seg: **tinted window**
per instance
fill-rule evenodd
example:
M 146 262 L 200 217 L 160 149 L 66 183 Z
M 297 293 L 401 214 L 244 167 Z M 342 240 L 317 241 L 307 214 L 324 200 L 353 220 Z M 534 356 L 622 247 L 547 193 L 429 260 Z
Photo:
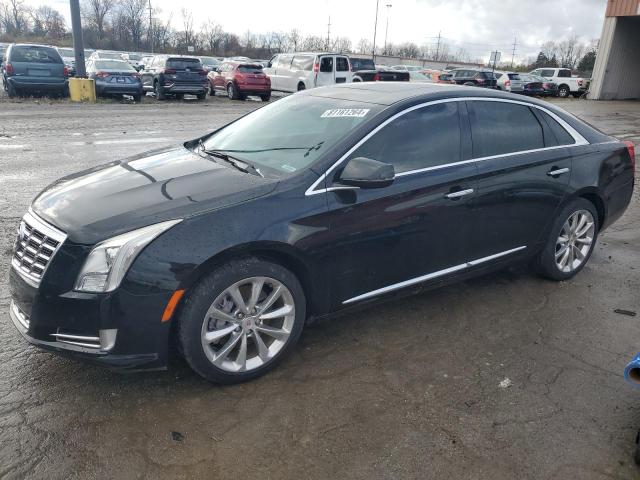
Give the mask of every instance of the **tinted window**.
M 540 75 L 542 75 L 544 77 L 553 77 L 554 75 L 554 70 L 546 69 L 545 70 L 541 70 Z
M 14 46 L 10 52 L 10 60 L 13 62 L 46 63 L 53 64 L 59 64 L 63 63 L 61 57 L 55 49 L 48 47 L 20 46 Z
M 500 79 L 501 78 L 503 74 L 501 73 L 496 73 L 495 75 L 496 79 Z
M 333 57 L 321 57 L 320 71 L 325 73 L 329 73 L 333 72 Z
M 99 60 L 94 60 L 94 65 L 96 69 L 101 70 L 99 69 L 110 70 L 116 70 L 120 71 L 125 72 L 129 71 L 134 72 L 136 71 L 131 65 L 124 61 L 112 60 Z
M 260 65 L 255 64 L 252 64 L 248 65 L 239 65 L 237 69 L 239 72 L 244 73 L 249 73 L 258 74 L 263 73 L 262 70 L 262 66 Z
M 508 74 L 509 79 L 514 80 L 519 80 L 519 74 L 513 73 L 509 73 L 511 74 Z
M 458 102 L 449 102 L 418 109 L 401 116 L 383 128 L 351 154 L 349 158 L 365 157 L 392 164 L 398 173 L 460 161 L 461 155 L 459 118 L 458 113 Z
M 341 71 L 339 72 L 345 71 L 349 71 L 349 63 L 346 57 L 336 57 L 336 71 Z
M 563 127 L 552 117 L 541 110 L 537 109 L 537 112 L 540 117 L 544 119 L 552 133 L 555 138 L 547 140 L 548 146 L 563 145 L 570 145 L 575 143 L 574 139 L 568 131 Z
M 188 69 L 197 70 L 202 69 L 202 65 L 199 59 L 193 58 L 169 58 L 166 62 L 166 67 L 181 70 Z
M 471 127 L 473 143 L 473 156 L 477 158 L 528 150 L 545 147 L 542 127 L 537 119 L 527 106 L 503 102 L 485 101 L 472 101 L 471 106 Z
M 350 61 L 354 71 L 365 70 L 375 70 L 376 68 L 373 60 L 369 59 L 365 59 L 351 58 Z
M 255 163 L 266 174 L 277 176 L 293 173 L 310 165 L 359 125 L 374 116 L 386 107 L 365 102 L 316 97 L 308 95 L 291 95 L 252 112 L 218 131 L 205 141 L 206 149 L 228 150 L 236 157 Z
M 568 78 L 566 77 L 571 77 L 571 71 L 567 69 L 560 69 L 558 72 L 558 77 L 563 77 Z

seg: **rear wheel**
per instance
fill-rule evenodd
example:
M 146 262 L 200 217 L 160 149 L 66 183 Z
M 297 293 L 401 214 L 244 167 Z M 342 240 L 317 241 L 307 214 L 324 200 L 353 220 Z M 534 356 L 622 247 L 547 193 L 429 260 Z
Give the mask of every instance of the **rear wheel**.
M 583 198 L 579 198 L 566 205 L 556 219 L 552 228 L 548 239 L 537 260 L 539 272 L 546 277 L 557 281 L 571 279 L 584 267 L 591 255 L 596 242 L 599 228 L 597 211 L 591 202 Z
M 157 100 L 165 100 L 166 96 L 162 87 L 160 86 L 158 81 L 157 80 L 154 84 L 154 90 L 155 96 Z
M 188 297 L 180 314 L 178 331 L 180 351 L 191 367 L 204 378 L 217 383 L 237 383 L 261 376 L 273 368 L 293 348 L 303 329 L 305 317 L 305 298 L 301 285 L 292 273 L 278 264 L 254 258 L 246 258 L 230 262 L 218 268 L 204 278 Z
M 209 90 L 209 92 L 210 96 L 214 97 L 216 94 L 215 88 L 212 85 Z
M 300 82 L 297 87 L 297 90 L 300 91 L 305 90 L 306 88 L 305 84 L 302 82 Z
M 142 95 L 140 94 L 136 95 L 133 95 L 133 98 L 134 102 L 139 103 L 141 101 Z
M 204 100 L 206 97 L 207 93 L 205 90 L 205 92 L 197 94 L 198 101 L 199 100 Z
M 270 92 L 269 94 L 260 95 L 260 97 L 263 102 L 267 102 L 270 101 L 271 96 Z
M 229 99 L 233 100 L 237 100 L 240 98 L 239 93 L 237 89 L 233 83 L 229 83 L 227 87 L 227 94 Z
M 18 93 L 16 88 L 11 82 L 7 82 L 7 93 L 10 98 L 12 98 L 16 97 Z
M 562 98 L 565 98 L 569 96 L 570 92 L 570 90 L 568 86 L 566 85 L 561 85 L 558 89 L 558 96 Z

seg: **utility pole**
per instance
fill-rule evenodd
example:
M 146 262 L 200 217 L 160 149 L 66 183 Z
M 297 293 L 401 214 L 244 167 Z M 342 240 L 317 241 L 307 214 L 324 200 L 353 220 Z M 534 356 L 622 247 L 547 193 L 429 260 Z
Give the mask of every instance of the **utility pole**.
M 392 4 L 386 4 L 387 10 L 386 26 L 385 33 L 384 53 L 384 55 L 388 55 L 387 48 L 388 27 L 389 25 L 389 13 L 390 9 L 392 6 Z
M 86 72 L 82 29 L 81 20 L 79 0 L 70 0 L 70 11 L 71 15 L 72 29 L 75 59 L 76 77 L 81 78 L 86 78 Z
M 154 53 L 153 29 L 152 20 L 152 11 L 151 0 L 149 0 L 149 4 L 148 8 L 149 12 L 149 30 L 148 34 L 149 38 L 150 50 L 151 53 Z
M 327 31 L 326 50 L 329 51 L 330 51 L 330 32 L 331 22 L 330 15 L 328 18 Z
M 439 56 L 441 37 L 441 32 L 440 30 L 437 39 L 437 48 L 435 61 L 437 61 L 439 60 Z
M 514 37 L 514 41 L 513 46 L 511 64 L 511 68 L 513 68 L 514 61 L 516 48 L 517 42 L 517 37 Z
M 373 41 L 372 58 L 375 62 L 375 52 L 376 44 L 377 26 L 378 14 L 379 4 L 379 0 L 376 0 L 376 12 L 375 17 L 374 34 Z

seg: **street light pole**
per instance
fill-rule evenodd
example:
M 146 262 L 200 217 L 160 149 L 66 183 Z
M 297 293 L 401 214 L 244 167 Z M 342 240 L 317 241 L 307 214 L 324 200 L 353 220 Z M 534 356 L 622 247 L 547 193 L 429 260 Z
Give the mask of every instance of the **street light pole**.
M 389 27 L 389 11 L 392 6 L 392 4 L 386 4 L 387 10 L 386 26 L 385 33 L 384 53 L 386 55 L 388 54 L 387 49 L 388 25 Z
M 84 55 L 83 36 L 81 21 L 79 0 L 70 0 L 70 8 L 74 49 L 76 77 L 81 78 L 85 78 L 86 76 L 85 57 Z
M 379 4 L 379 0 L 376 0 L 376 10 L 375 19 L 374 32 L 373 43 L 372 58 L 375 62 L 375 52 L 376 44 L 377 26 L 378 14 Z

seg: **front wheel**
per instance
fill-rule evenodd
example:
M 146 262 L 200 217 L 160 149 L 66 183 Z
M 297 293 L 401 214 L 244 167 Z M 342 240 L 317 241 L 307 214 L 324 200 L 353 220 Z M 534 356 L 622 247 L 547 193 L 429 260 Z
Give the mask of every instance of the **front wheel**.
M 306 301 L 302 287 L 293 273 L 278 264 L 251 257 L 228 262 L 203 278 L 186 300 L 178 320 L 179 347 L 185 359 L 196 372 L 212 382 L 227 384 L 242 382 L 261 376 L 276 366 L 295 345 L 302 331 L 306 315 Z
M 240 99 L 240 96 L 238 90 L 233 83 L 229 83 L 227 87 L 227 92 L 228 98 L 232 100 L 236 100 Z
M 157 100 L 165 100 L 166 98 L 166 94 L 165 96 L 164 90 L 159 84 L 159 82 L 155 82 L 154 86 L 154 90 L 155 96 Z
M 565 206 L 554 222 L 550 235 L 537 260 L 539 273 L 552 280 L 567 280 L 573 277 L 585 266 L 593 251 L 597 238 L 599 228 L 597 211 L 591 202 L 582 198 L 578 198 Z

